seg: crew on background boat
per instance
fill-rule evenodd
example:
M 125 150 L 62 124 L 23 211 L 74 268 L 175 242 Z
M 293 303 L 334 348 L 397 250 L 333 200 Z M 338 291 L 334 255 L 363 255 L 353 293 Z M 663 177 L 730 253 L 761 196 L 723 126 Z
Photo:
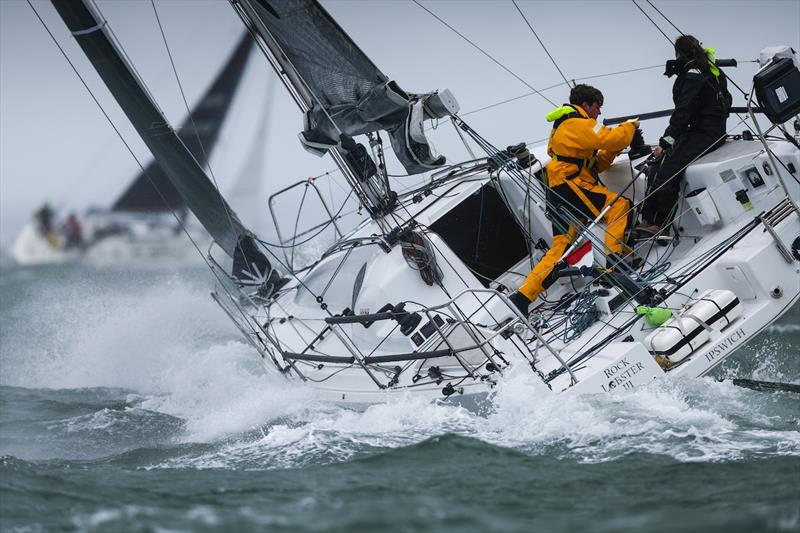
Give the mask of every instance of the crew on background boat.
M 74 212 L 69 214 L 64 224 L 63 229 L 65 237 L 65 242 L 64 249 L 78 248 L 83 249 L 85 243 L 84 241 L 82 227 L 75 213 Z
M 523 313 L 527 313 L 528 305 L 555 281 L 562 256 L 577 233 L 575 220 L 591 221 L 597 218 L 603 209 L 610 207 L 600 221 L 608 226 L 605 235 L 606 254 L 622 252 L 631 204 L 629 200 L 610 191 L 598 180 L 598 173 L 606 170 L 621 151 L 630 145 L 639 121 L 630 121 L 613 128 L 600 127 L 596 130 L 596 121 L 604 101 L 601 91 L 589 85 L 579 84 L 570 91 L 569 103 L 555 109 L 546 116 L 547 121 L 554 122 L 547 149 L 551 159 L 546 168 L 549 202 L 552 208 L 554 234 L 552 246 L 527 277 L 517 292 L 510 299 Z
M 41 236 L 47 240 L 49 244 L 55 248 L 58 247 L 58 239 L 53 226 L 53 221 L 55 214 L 49 203 L 45 202 L 34 214 L 34 218 L 37 223 L 37 228 Z
M 642 210 L 642 223 L 637 227 L 645 232 L 658 233 L 670 220 L 670 216 L 678 199 L 682 179 L 686 166 L 700 156 L 716 149 L 724 143 L 726 131 L 726 122 L 733 99 L 727 89 L 727 76 L 715 65 L 715 51 L 710 48 L 704 49 L 698 39 L 690 35 L 682 35 L 674 42 L 675 60 L 668 61 L 665 76 L 677 75 L 673 88 L 674 109 L 667 127 L 654 153 L 657 157 L 663 155 L 660 166 L 648 189 L 648 195 Z

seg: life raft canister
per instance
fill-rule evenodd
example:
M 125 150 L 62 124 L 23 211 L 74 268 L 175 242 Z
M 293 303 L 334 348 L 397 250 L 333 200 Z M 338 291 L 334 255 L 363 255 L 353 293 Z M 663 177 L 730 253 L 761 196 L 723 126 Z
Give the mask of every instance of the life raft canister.
M 661 366 L 668 369 L 682 362 L 710 339 L 711 330 L 723 331 L 742 315 L 742 306 L 735 293 L 729 290 L 709 289 L 700 294 L 691 305 L 668 322 L 652 331 L 644 340 L 645 347 L 654 355 Z

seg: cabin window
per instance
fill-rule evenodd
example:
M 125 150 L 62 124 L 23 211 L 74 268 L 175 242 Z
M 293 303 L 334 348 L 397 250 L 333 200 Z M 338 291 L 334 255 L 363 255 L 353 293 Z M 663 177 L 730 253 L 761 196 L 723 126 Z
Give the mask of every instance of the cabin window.
M 488 183 L 479 190 L 467 198 L 430 226 L 448 245 L 453 251 L 473 272 L 485 287 L 489 287 L 489 282 L 503 274 L 528 255 L 528 251 L 525 238 L 520 227 L 492 184 Z

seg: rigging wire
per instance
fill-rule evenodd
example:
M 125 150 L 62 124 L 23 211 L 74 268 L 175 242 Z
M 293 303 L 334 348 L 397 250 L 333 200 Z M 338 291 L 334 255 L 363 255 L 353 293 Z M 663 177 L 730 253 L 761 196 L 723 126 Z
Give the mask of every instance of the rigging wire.
M 109 36 L 121 53 L 127 65 L 131 70 L 142 87 L 144 91 L 152 101 L 156 101 L 155 97 L 136 67 L 134 63 L 114 31 L 112 26 L 104 19 L 102 24 L 108 31 Z M 90 0 L 93 11 L 98 14 L 102 14 L 102 12 L 97 4 L 96 0 Z
M 216 189 L 218 198 L 225 214 L 232 234 L 236 233 L 230 209 L 223 197 L 212 168 L 209 156 L 200 138 L 199 131 L 194 120 L 179 77 L 165 34 L 154 0 L 150 0 L 167 54 L 185 107 L 199 146 L 215 188 Z M 237 241 L 236 247 L 241 247 Z M 244 250 L 239 249 L 244 254 Z
M 86 82 L 84 78 L 80 73 L 52 32 L 40 15 L 30 0 L 26 0 L 36 16 L 48 34 L 89 94 L 117 135 L 158 194 L 168 209 L 190 241 L 193 246 L 206 264 L 212 271 L 219 281 L 221 281 L 216 271 L 200 249 L 197 243 L 192 237 L 180 216 L 172 208 L 156 185 L 151 176 L 146 172 L 145 168 L 135 154 L 131 147 Z
M 578 81 L 594 79 L 635 72 L 655 69 L 664 67 L 660 64 L 642 67 L 588 76 L 577 77 L 572 81 Z M 515 101 L 537 94 L 538 93 L 532 91 L 518 96 L 465 112 L 458 114 L 463 117 Z M 570 82 L 560 82 L 539 90 L 546 91 L 568 84 Z
M 512 71 L 502 63 L 487 52 L 467 37 L 423 5 L 417 0 L 411 0 L 417 5 L 437 20 L 459 36 L 475 48 L 492 61 L 525 85 L 552 105 L 556 107 L 556 104 L 546 96 L 539 91 L 518 75 Z
M 662 68 L 664 65 L 660 64 L 656 65 L 641 67 L 608 73 L 584 77 L 579 77 L 575 79 L 580 80 L 585 80 L 594 79 L 616 75 L 629 73 L 647 70 L 651 70 L 657 68 Z
M 658 25 L 636 2 L 636 0 L 631 0 L 634 4 L 667 40 L 674 46 L 673 42 L 661 29 Z M 648 2 L 660 15 L 682 35 L 686 35 L 678 29 L 669 19 L 648 0 Z M 726 78 L 740 91 L 746 99 L 749 94 L 740 87 L 731 77 L 730 75 L 726 74 Z
M 522 99 L 539 93 L 533 91 L 518 96 L 491 104 L 486 106 L 462 113 L 459 113 L 459 116 L 466 116 L 483 111 Z M 544 91 L 559 87 L 564 85 L 563 81 L 558 83 L 544 88 L 540 91 Z
M 648 4 L 666 20 L 675 30 L 683 36 L 685 36 L 685 34 L 676 26 L 671 22 L 671 20 L 664 15 L 650 0 L 646 0 Z
M 169 204 L 163 194 L 156 185 L 152 177 L 148 173 L 106 111 L 75 66 L 31 2 L 27 0 L 28 4 L 50 37 L 85 88 L 106 119 L 122 142 L 165 205 L 194 248 L 211 271 L 219 284 L 229 297 L 234 298 L 216 268 L 213 267 L 209 258 L 205 256 L 194 239 L 189 232 L 182 219 Z M 238 308 L 239 313 L 246 322 L 247 320 L 243 310 Z M 128 57 L 117 40 L 116 44 L 122 51 L 122 55 Z M 114 36 L 105 19 L 104 24 Z M 96 13 L 100 13 L 99 9 L 95 6 Z M 151 96 L 145 87 L 146 92 Z
M 533 28 L 531 24 L 515 0 L 511 0 L 513 4 L 545 52 L 552 62 L 557 70 L 564 80 L 567 85 L 571 85 L 569 81 L 565 75 L 536 32 Z M 575 83 L 573 79 L 572 84 L 574 88 Z
M 672 46 L 673 41 L 658 25 L 636 2 L 636 0 L 630 0 L 641 12 L 655 27 L 670 43 Z

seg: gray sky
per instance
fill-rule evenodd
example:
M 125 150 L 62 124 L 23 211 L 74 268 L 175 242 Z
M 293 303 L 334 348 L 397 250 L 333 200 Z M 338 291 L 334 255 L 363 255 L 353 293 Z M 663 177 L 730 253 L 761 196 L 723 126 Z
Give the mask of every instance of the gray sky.
M 0 243 L 7 246 L 37 206 L 46 200 L 63 209 L 82 209 L 91 205 L 108 206 L 136 174 L 138 167 L 24 0 L 0 0 Z M 536 94 L 477 113 L 468 112 L 528 93 L 532 90 L 409 0 L 375 1 L 334 0 L 322 3 L 382 71 L 412 93 L 448 87 L 459 100 L 465 120 L 498 147 L 545 138 L 550 128 L 543 117 L 553 106 Z M 605 93 L 604 117 L 664 109 L 671 106 L 671 81 L 661 75 L 664 61 L 672 55 L 671 45 L 630 1 L 517 1 L 567 78 L 575 79 L 659 64 L 655 69 L 587 80 Z M 758 1 L 743 0 L 713 1 L 651 0 L 677 27 L 718 50 L 718 57 L 753 61 L 762 47 L 785 44 L 800 50 L 800 0 Z M 420 1 L 534 88 L 544 88 L 564 81 L 510 1 Z M 225 0 L 161 0 L 156 3 L 190 105 L 203 92 L 242 32 L 241 22 Z M 151 4 L 145 0 L 97 0 L 100 7 L 139 72 L 173 125 L 182 122 L 185 110 L 165 52 Z M 334 167 L 329 158 L 319 159 L 302 150 L 296 136 L 302 127 L 300 113 L 279 84 L 270 114 L 265 179 L 268 192 Z M 221 186 L 233 180 L 251 145 L 256 122 L 260 120 L 269 65 L 259 56 L 248 74 L 247 87 L 224 132 L 213 165 Z M 48 1 L 33 3 L 143 163 L 148 162 L 147 151 L 71 38 Z M 468 158 L 449 123 L 429 134 L 437 148 L 452 161 Z M 756 64 L 744 63 L 727 73 L 747 91 Z M 643 0 L 640 4 L 672 39 L 678 33 Z M 666 123 L 662 120 L 644 123 L 646 140 L 654 143 Z M 567 89 L 562 85 L 543 93 L 558 105 L 566 100 Z M 744 104 L 741 95 L 731 86 L 736 105 Z

